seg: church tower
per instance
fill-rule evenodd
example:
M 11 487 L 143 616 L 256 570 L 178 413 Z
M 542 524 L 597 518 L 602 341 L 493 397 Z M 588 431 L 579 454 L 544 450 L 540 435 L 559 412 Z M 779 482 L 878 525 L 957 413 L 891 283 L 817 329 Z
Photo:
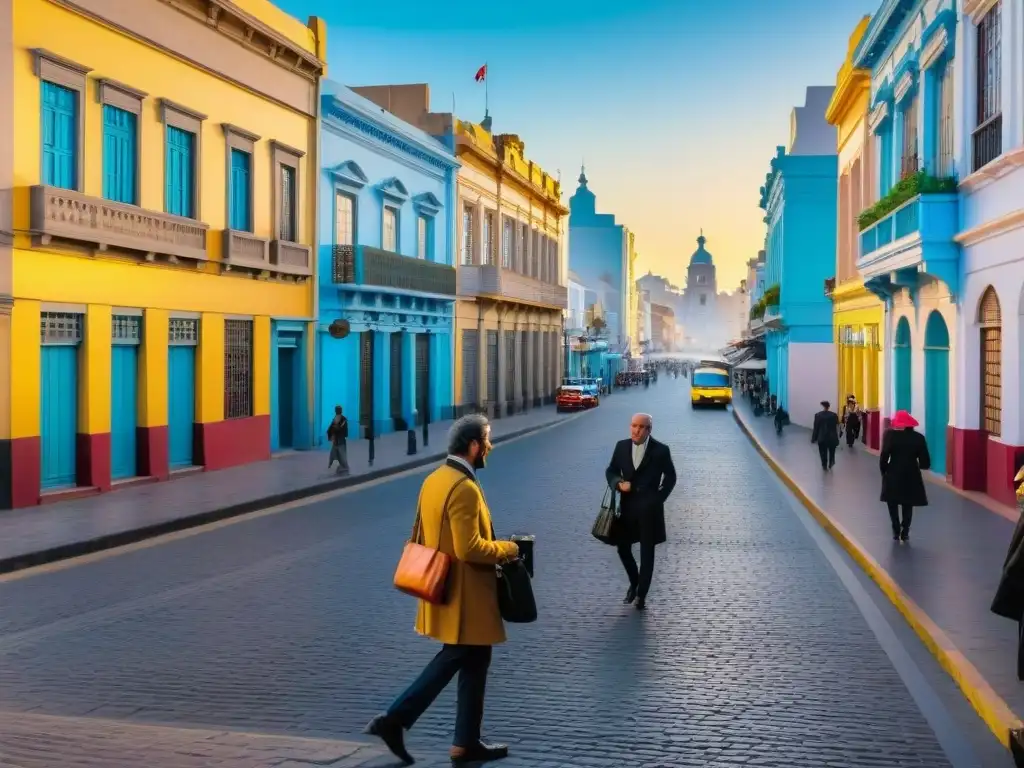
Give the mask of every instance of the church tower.
M 683 329 L 687 346 L 702 348 L 715 344 L 720 334 L 717 329 L 718 321 L 716 268 L 712 256 L 705 248 L 706 239 L 702 231 L 697 239 L 698 248 L 690 257 L 683 299 L 684 309 Z

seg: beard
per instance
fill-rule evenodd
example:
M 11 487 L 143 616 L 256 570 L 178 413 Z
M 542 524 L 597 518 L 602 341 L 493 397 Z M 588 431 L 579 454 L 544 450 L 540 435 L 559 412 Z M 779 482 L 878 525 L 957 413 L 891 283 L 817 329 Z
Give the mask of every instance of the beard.
M 486 467 L 486 458 L 482 452 L 473 459 L 472 464 L 474 470 L 478 470 L 482 469 Z

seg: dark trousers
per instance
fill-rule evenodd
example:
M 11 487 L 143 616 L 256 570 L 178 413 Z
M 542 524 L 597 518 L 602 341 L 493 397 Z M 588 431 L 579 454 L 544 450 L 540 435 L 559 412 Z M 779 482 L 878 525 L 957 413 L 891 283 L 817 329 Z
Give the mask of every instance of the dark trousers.
M 486 681 L 492 654 L 492 646 L 449 645 L 445 644 L 410 687 L 395 700 L 388 711 L 388 715 L 394 718 L 406 729 L 410 729 L 458 673 L 457 704 L 454 745 L 458 747 L 471 747 L 480 742 Z
M 853 447 L 856 441 L 858 436 L 856 431 L 851 429 L 847 429 L 846 436 L 846 442 L 849 448 Z
M 826 445 L 819 442 L 818 447 L 820 457 L 823 468 L 829 468 L 834 466 L 835 461 L 836 445 Z
M 645 599 L 649 591 L 653 576 L 655 553 L 655 545 L 653 536 L 645 536 L 641 538 L 640 549 L 641 562 L 639 569 L 633 554 L 631 544 L 620 544 L 617 549 L 621 561 L 628 576 L 631 587 L 636 589 L 638 598 Z
M 901 531 L 909 531 L 913 516 L 913 507 L 909 505 L 900 505 L 893 502 L 888 502 L 887 505 L 893 532 L 897 533 Z M 902 506 L 902 524 L 900 518 L 900 508 Z

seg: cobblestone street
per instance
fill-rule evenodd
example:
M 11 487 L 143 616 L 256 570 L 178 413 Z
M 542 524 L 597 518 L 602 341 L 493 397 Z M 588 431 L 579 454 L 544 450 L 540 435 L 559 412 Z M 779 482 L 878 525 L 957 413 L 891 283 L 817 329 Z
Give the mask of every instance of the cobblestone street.
M 997 768 L 1013 764 L 1006 752 L 971 763 L 951 758 L 853 597 L 773 476 L 726 411 L 691 411 L 686 381 L 662 378 L 654 387 L 607 396 L 598 412 L 497 448 L 481 478 L 499 534 L 536 533 L 538 624 L 510 627 L 508 644 L 497 649 L 490 677 L 485 728 L 489 737 L 512 744 L 508 768 L 691 766 Z M 0 580 L 0 765 L 222 766 L 391 766 L 358 732 L 416 675 L 437 647 L 413 633 L 414 602 L 391 588 L 392 572 L 412 519 L 421 472 L 151 546 Z M 671 446 L 680 480 L 667 508 L 669 543 L 659 548 L 653 589 L 644 615 L 620 603 L 627 584 L 614 551 L 588 534 L 602 494 L 603 474 L 614 441 L 628 435 L 629 414 L 644 409 L 654 415 L 654 435 Z M 454 685 L 409 735 L 410 748 L 424 766 L 444 766 L 454 714 Z M 989 739 L 981 721 L 960 720 L 974 738 Z

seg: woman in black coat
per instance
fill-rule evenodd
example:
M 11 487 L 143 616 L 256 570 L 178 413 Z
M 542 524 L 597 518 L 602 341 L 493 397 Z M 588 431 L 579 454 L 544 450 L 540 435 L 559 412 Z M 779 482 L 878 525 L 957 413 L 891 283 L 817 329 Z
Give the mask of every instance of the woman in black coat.
M 1012 620 L 1018 623 L 1018 640 L 1017 673 L 1018 680 L 1024 681 L 1024 467 L 1022 467 L 1014 478 L 1018 508 L 1020 515 L 1012 537 L 1004 563 L 1002 573 L 991 608 L 993 613 Z
M 893 540 L 908 542 L 914 507 L 927 506 L 928 502 L 922 472 L 930 469 L 930 457 L 924 435 L 913 430 L 919 424 L 908 412 L 901 410 L 896 413 L 892 420 L 891 427 L 884 435 L 880 456 L 880 468 L 882 476 L 881 500 L 887 504 L 893 532 Z

